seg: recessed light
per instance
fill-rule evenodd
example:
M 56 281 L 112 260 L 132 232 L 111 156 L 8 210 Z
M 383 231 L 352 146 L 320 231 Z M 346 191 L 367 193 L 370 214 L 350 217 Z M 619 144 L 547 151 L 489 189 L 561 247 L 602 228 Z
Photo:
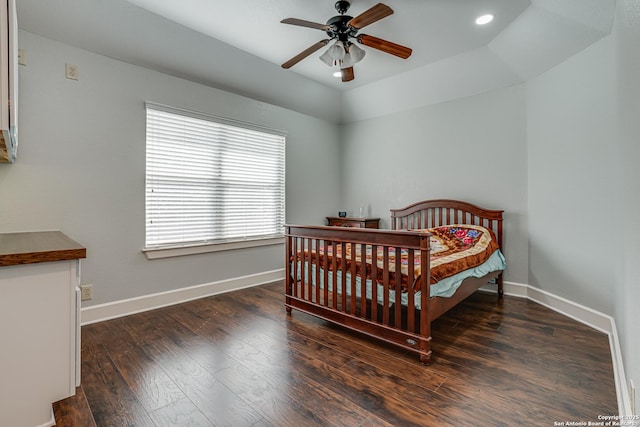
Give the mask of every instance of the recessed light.
M 342 71 L 340 70 L 341 71 L 337 71 L 333 73 L 333 76 L 337 78 L 342 77 Z
M 487 14 L 479 17 L 475 21 L 477 25 L 483 25 L 487 24 L 493 20 L 494 16 L 491 14 Z

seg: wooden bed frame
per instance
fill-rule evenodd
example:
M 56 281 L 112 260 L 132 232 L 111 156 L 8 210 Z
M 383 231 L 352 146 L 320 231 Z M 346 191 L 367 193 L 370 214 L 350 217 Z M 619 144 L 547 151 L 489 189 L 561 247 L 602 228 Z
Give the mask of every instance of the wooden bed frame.
M 423 364 L 431 363 L 431 322 L 462 301 L 489 281 L 495 279 L 500 299 L 503 294 L 502 271 L 493 272 L 482 278 L 469 278 L 464 280 L 452 297 L 429 297 L 430 260 L 430 233 L 406 230 L 432 228 L 444 225 L 459 224 L 470 224 L 483 226 L 493 231 L 503 252 L 502 211 L 484 209 L 462 201 L 441 199 L 418 202 L 404 208 L 391 210 L 391 230 L 314 226 L 285 225 L 287 273 L 285 283 L 285 306 L 288 313 L 295 309 L 418 353 Z M 326 258 L 326 251 L 321 255 L 316 249 L 324 245 L 342 245 L 343 253 L 349 244 L 352 255 L 370 245 L 374 253 L 379 250 L 387 256 L 391 247 L 399 252 L 400 247 L 420 251 L 421 273 L 415 287 L 409 286 L 406 292 L 407 297 L 404 306 L 401 301 L 400 258 L 396 259 L 396 273 L 388 271 L 388 261 L 382 269 L 383 289 L 389 289 L 389 277 L 395 277 L 395 293 L 383 292 L 379 296 L 378 286 L 370 286 L 369 298 L 358 283 L 366 283 L 364 261 L 352 262 L 348 271 L 345 259 Z M 329 277 L 328 269 L 313 268 L 323 262 L 331 267 L 331 271 L 346 271 L 350 274 L 333 274 Z M 407 282 L 414 282 L 413 271 L 409 269 Z M 376 269 L 371 269 L 372 282 L 376 283 Z M 409 265 L 413 264 L 413 251 L 409 250 Z M 419 297 L 421 309 L 417 309 L 414 300 Z

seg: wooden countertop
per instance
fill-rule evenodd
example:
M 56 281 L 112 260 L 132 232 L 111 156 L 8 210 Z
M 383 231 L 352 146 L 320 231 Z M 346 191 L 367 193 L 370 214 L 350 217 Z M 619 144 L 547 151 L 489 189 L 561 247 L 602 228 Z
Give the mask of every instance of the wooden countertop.
M 51 262 L 86 258 L 86 248 L 59 231 L 44 231 L 40 232 L 0 233 L 0 267 L 36 263 Z

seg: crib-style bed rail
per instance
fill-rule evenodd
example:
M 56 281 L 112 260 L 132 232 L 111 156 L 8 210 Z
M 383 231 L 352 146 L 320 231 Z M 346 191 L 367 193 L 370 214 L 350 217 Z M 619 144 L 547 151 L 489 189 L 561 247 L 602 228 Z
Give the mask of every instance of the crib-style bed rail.
M 429 364 L 431 359 L 431 323 L 487 283 L 494 280 L 498 287 L 498 295 L 502 298 L 502 271 L 505 265 L 503 256 L 496 248 L 502 250 L 502 211 L 485 209 L 462 201 L 440 199 L 415 203 L 404 208 L 391 210 L 392 230 L 386 230 L 315 226 L 285 225 L 287 275 L 286 273 L 285 305 L 288 313 L 295 309 L 318 317 L 418 353 L 422 363 Z M 474 264 L 464 268 L 464 278 L 456 279 L 452 293 L 441 292 L 446 280 L 441 274 L 443 255 L 438 255 L 431 259 L 432 251 L 442 253 L 443 233 L 460 233 L 460 240 L 472 236 L 488 236 L 483 241 L 495 245 L 489 251 L 494 261 L 482 264 L 482 268 L 476 269 Z
M 419 353 L 424 364 L 430 361 L 429 273 L 430 233 L 368 229 L 347 229 L 336 227 L 285 225 L 286 255 L 289 270 L 286 279 L 286 308 L 289 313 L 293 308 Z M 417 262 L 422 273 L 416 278 L 413 266 Z M 404 249 L 404 259 L 400 256 Z M 416 310 L 416 305 L 420 306 L 421 310 Z

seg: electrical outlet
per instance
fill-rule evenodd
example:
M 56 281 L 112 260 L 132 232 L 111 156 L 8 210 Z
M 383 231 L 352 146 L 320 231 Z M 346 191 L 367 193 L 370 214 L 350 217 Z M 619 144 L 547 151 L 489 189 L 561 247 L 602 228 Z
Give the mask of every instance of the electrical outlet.
M 65 72 L 66 78 L 74 80 L 79 80 L 79 69 L 77 65 L 73 64 L 65 64 Z
M 93 289 L 93 285 L 89 284 L 85 285 L 81 285 L 80 288 L 81 297 L 81 301 L 91 300 L 92 298 Z

